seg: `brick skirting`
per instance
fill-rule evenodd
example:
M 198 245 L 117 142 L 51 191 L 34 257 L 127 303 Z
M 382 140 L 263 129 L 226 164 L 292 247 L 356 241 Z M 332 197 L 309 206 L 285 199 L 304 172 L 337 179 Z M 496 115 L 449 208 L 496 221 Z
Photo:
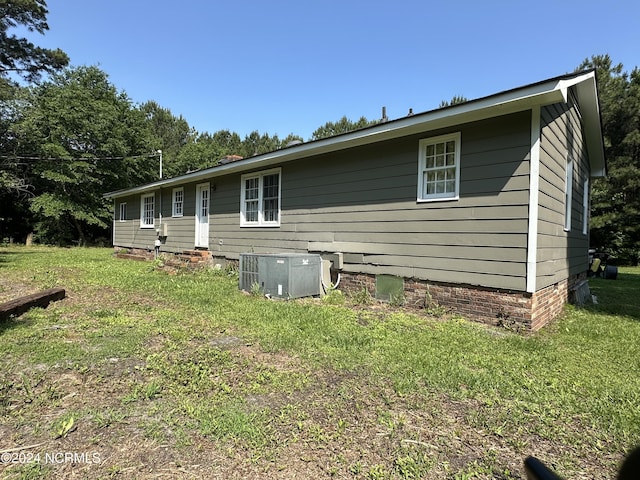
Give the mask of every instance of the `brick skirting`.
M 533 293 L 488 288 L 466 285 L 437 283 L 414 279 L 404 279 L 404 301 L 406 305 L 421 308 L 428 308 L 431 304 L 444 307 L 468 319 L 494 325 L 499 325 L 518 330 L 535 331 L 546 325 L 559 315 L 568 301 L 570 289 L 586 278 L 586 274 L 579 274 Z M 357 274 L 342 272 L 340 287 L 346 291 L 357 292 L 365 288 L 373 296 L 376 282 L 374 274 Z

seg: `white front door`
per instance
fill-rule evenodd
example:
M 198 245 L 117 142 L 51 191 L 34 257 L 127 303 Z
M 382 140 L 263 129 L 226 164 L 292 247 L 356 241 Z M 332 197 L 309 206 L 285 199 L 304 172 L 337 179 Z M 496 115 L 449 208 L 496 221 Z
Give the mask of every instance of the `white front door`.
M 200 184 L 196 186 L 196 211 L 195 242 L 195 246 L 207 248 L 209 247 L 209 220 L 210 188 L 209 183 L 204 184 Z

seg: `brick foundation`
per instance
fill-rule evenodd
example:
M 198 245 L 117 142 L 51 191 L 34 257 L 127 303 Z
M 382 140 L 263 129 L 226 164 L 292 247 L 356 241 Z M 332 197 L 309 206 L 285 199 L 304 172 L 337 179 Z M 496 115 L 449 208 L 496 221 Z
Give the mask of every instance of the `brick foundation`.
M 494 325 L 500 325 L 517 330 L 536 331 L 550 322 L 561 313 L 569 298 L 569 291 L 582 280 L 587 277 L 584 273 L 545 288 L 533 294 L 525 292 L 485 288 L 467 285 L 436 283 L 413 279 L 404 279 L 404 299 L 406 305 L 419 308 L 426 308 L 432 305 L 444 307 L 471 320 Z M 346 291 L 357 292 L 365 288 L 373 296 L 375 291 L 375 275 L 367 274 L 355 274 L 342 272 L 340 288 Z
M 175 253 L 161 252 L 160 257 L 163 261 L 165 266 L 168 270 L 182 267 L 189 268 L 193 268 L 205 266 L 214 265 L 213 258 L 210 251 L 204 250 L 187 250 L 180 253 Z M 115 247 L 115 255 L 119 258 L 123 258 L 137 260 L 155 260 L 155 250 L 140 249 L 136 248 L 122 249 Z

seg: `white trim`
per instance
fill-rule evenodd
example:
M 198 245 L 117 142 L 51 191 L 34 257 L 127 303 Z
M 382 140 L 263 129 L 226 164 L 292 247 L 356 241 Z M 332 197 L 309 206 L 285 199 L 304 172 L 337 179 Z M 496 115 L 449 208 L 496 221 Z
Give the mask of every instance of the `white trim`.
M 126 218 L 127 202 L 120 202 L 119 204 L 118 221 L 121 222 L 125 222 Z M 123 206 L 124 208 L 124 216 L 123 213 Z
M 281 222 L 281 199 L 282 179 L 281 168 L 267 170 L 241 175 L 241 182 L 240 215 L 240 227 L 279 227 Z M 278 174 L 278 200 L 277 221 L 264 221 L 263 195 L 263 180 L 265 176 Z M 246 219 L 246 198 L 245 181 L 252 178 L 258 178 L 258 220 L 255 222 L 248 222 Z
M 569 155 L 567 159 L 565 174 L 565 214 L 564 231 L 567 232 L 571 231 L 572 223 L 573 192 L 574 163 L 573 158 Z
M 195 185 L 195 192 L 195 236 L 194 243 L 195 247 L 205 248 L 209 248 L 210 234 L 210 230 L 209 226 L 211 215 L 211 195 L 210 182 Z M 202 203 L 201 205 L 202 197 L 202 192 L 207 191 L 207 220 L 205 224 L 200 221 Z M 203 226 L 206 225 L 206 243 L 201 241 L 205 232 L 202 231 Z
M 537 276 L 537 252 L 538 230 L 539 191 L 540 169 L 540 152 L 541 136 L 540 125 L 541 114 L 539 106 L 532 107 L 531 128 L 530 172 L 529 175 L 529 209 L 527 247 L 526 291 L 533 294 L 536 290 Z
M 176 187 L 178 188 L 173 188 L 172 193 L 172 217 L 182 217 L 184 214 L 184 187 Z M 180 201 L 181 211 L 179 212 L 176 211 L 176 193 L 179 193 L 177 192 L 182 192 L 182 197 Z
M 453 132 L 455 133 L 420 139 L 419 143 L 418 174 L 418 184 L 417 201 L 421 202 L 451 200 L 457 200 L 459 197 L 460 167 L 461 132 Z M 454 192 L 448 192 L 431 194 L 427 194 L 424 190 L 424 174 L 426 170 L 432 170 L 427 168 L 426 163 L 426 150 L 428 146 L 445 143 L 451 141 L 455 141 L 454 164 L 455 171 L 454 186 Z M 435 167 L 432 169 L 438 169 L 441 167 Z M 445 166 L 441 168 L 452 168 Z
M 589 216 L 590 211 L 589 206 L 589 178 L 587 177 L 583 183 L 583 219 L 582 234 L 587 236 L 588 232 Z
M 141 195 L 140 200 L 140 228 L 146 229 L 150 229 L 154 228 L 155 224 L 155 192 L 150 193 Z M 144 207 L 146 198 L 153 198 L 153 208 L 152 223 L 150 224 L 144 223 L 145 217 L 145 211 Z

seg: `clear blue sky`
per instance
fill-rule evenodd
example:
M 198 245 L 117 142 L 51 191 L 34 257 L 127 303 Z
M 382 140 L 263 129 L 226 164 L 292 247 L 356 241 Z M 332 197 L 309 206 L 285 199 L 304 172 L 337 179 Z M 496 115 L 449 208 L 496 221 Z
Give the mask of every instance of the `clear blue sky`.
M 571 72 L 588 56 L 607 53 L 628 71 L 640 65 L 640 1 L 567 0 L 508 1 L 416 0 L 269 0 L 48 0 L 50 30 L 44 35 L 29 35 L 40 46 L 60 48 L 69 54 L 72 66 L 97 65 L 108 74 L 112 83 L 138 104 L 151 99 L 185 119 L 198 131 L 211 133 L 225 128 L 243 136 L 254 130 L 284 137 L 292 132 L 308 139 L 317 127 L 346 115 L 351 120 L 380 118 L 382 105 L 391 119 L 406 115 L 410 107 L 417 113 L 438 107 L 440 101 L 460 95 L 473 99 Z

